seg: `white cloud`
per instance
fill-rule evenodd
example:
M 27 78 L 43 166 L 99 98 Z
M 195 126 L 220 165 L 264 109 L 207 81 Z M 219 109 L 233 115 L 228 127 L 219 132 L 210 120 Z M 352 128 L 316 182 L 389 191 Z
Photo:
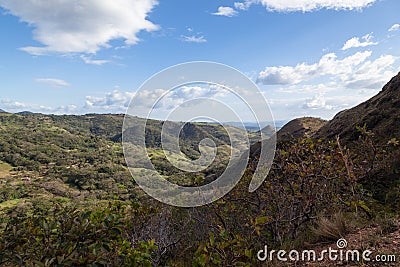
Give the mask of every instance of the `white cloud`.
M 305 74 L 310 73 L 310 70 L 314 67 L 303 63 L 295 67 L 287 66 L 271 67 L 267 67 L 264 71 L 260 72 L 260 73 L 257 79 L 257 83 L 262 83 L 266 85 L 289 84 L 293 84 L 302 82 L 305 78 Z
M 352 48 L 364 47 L 378 44 L 378 42 L 373 42 L 371 41 L 373 37 L 372 34 L 368 34 L 360 38 L 363 40 L 363 41 L 360 42 L 360 39 L 359 37 L 354 37 L 346 41 L 346 42 L 342 48 L 341 50 L 346 50 Z
M 26 107 L 26 104 L 20 102 L 9 100 L 11 99 L 2 99 L 1 101 L 2 109 L 13 110 L 22 108 Z
M 223 87 L 216 85 L 211 84 L 211 85 L 204 86 L 198 85 L 182 86 L 180 87 L 176 90 L 170 92 L 166 95 L 174 99 L 180 99 L 180 101 L 178 102 L 183 102 L 189 100 L 197 98 L 215 98 L 222 97 L 226 96 L 229 92 L 228 90 Z
M 207 42 L 207 41 L 204 36 L 185 36 L 183 35 L 181 36 L 183 41 L 186 42 L 199 43 L 203 43 Z
M 104 96 L 86 96 L 86 99 L 84 109 L 88 109 L 102 113 L 106 112 L 126 112 L 127 109 L 132 99 L 135 98 L 135 103 L 139 103 L 139 105 L 135 106 L 134 109 L 149 111 L 151 109 L 156 109 L 165 108 L 165 103 L 177 105 L 182 101 L 176 100 L 177 99 L 172 100 L 170 96 L 164 96 L 168 92 L 163 89 L 156 89 L 154 90 L 141 90 L 137 92 L 123 92 L 119 90 L 114 90 L 111 92 L 105 93 Z M 159 101 L 159 102 L 156 106 L 152 106 L 162 97 L 163 101 Z M 141 116 L 147 116 L 147 114 L 141 114 Z
M 372 54 L 369 50 L 364 52 L 358 52 L 353 55 L 340 60 L 338 60 L 335 53 L 330 53 L 323 56 L 318 63 L 312 64 L 302 63 L 298 64 L 294 67 L 290 66 L 268 67 L 263 71 L 258 74 L 257 82 L 267 85 L 274 85 L 278 84 L 282 85 L 287 84 L 295 84 L 329 74 L 339 75 L 352 71 L 353 67 L 358 65 L 364 61 Z
M 66 87 L 70 85 L 69 83 L 65 81 L 60 79 L 48 78 L 38 78 L 34 79 L 34 81 L 39 83 L 43 83 L 53 87 Z
M 271 109 L 272 109 L 276 118 L 281 119 L 288 119 L 303 116 L 313 116 L 322 117 L 328 119 L 332 118 L 337 112 L 346 108 L 350 108 L 370 98 L 378 92 L 398 71 L 398 63 L 399 58 L 392 55 L 387 55 L 373 56 L 372 51 L 364 51 L 355 53 L 347 57 L 340 59 L 333 53 L 325 55 L 315 64 L 300 63 L 294 66 L 274 67 L 269 67 L 264 71 L 259 74 L 258 81 L 267 84 L 278 84 L 281 86 L 273 86 L 269 87 L 265 94 L 268 99 L 272 97 Z
M 108 63 L 111 61 L 107 60 L 98 60 L 100 59 L 95 60 L 83 55 L 81 55 L 81 59 L 87 64 L 98 65 L 102 65 L 106 63 Z
M 237 11 L 230 7 L 222 6 L 221 5 L 218 9 L 218 11 L 214 13 L 211 13 L 214 15 L 230 17 L 236 16 L 238 13 Z
M 336 92 L 336 93 L 328 97 L 325 97 L 326 101 L 327 101 L 336 109 L 342 110 L 342 109 L 354 107 L 356 105 L 369 99 L 375 95 L 380 91 L 380 89 L 374 90 L 358 90 L 358 92 L 354 93 L 349 93 L 349 90 L 343 89 L 340 94 Z
M 381 89 L 382 85 L 389 81 L 396 73 L 390 68 L 396 60 L 397 58 L 391 55 L 383 55 L 373 61 L 367 61 L 358 68 L 352 72 L 348 74 L 343 76 L 342 79 L 346 88 L 361 89 Z
M 400 24 L 395 24 L 391 26 L 392 27 L 388 29 L 389 32 L 396 31 L 400 29 Z
M 196 32 L 193 27 L 189 27 L 185 30 L 187 30 L 187 35 L 181 35 L 181 41 L 195 43 L 203 43 L 208 42 L 202 33 L 203 32 Z
M 76 114 L 78 110 L 78 107 L 75 105 L 68 105 L 56 107 L 38 106 L 38 107 L 34 105 L 30 107 L 29 110 L 32 110 L 36 112 L 46 113 L 59 114 Z
M 247 0 L 244 2 L 236 2 L 234 3 L 234 7 L 239 10 L 248 10 L 251 5 L 257 3 L 257 1 L 251 0 Z
M 326 100 L 323 94 L 321 93 L 320 93 L 311 98 L 306 100 L 305 105 L 304 103 L 303 108 L 310 109 L 321 109 L 332 110 L 334 106 L 326 104 Z
M 180 98 L 183 100 L 187 100 L 205 96 L 206 93 L 209 92 L 209 89 L 201 86 L 183 86 L 176 90 L 171 92 L 170 94 L 174 96 L 176 97 L 174 98 Z
M 372 56 L 372 51 L 365 51 L 363 52 L 358 52 L 352 55 L 342 59 L 338 59 L 334 53 L 326 54 L 320 59 L 318 63 L 312 64 L 301 63 L 295 66 L 268 67 L 258 75 L 257 82 L 267 85 L 285 85 L 296 84 L 304 82 L 324 76 L 328 76 L 331 81 L 330 88 L 340 86 L 344 88 L 361 89 L 378 89 L 393 76 L 396 74 L 392 69 L 392 67 L 398 58 L 391 55 L 384 55 L 379 57 L 374 60 L 366 60 Z M 289 87 L 288 90 L 293 92 L 293 88 Z
M 295 84 L 283 87 L 278 88 L 276 91 L 280 93 L 286 93 L 291 94 L 298 93 L 305 94 L 318 92 L 321 93 L 325 93 L 337 90 L 337 86 L 336 82 L 325 82 L 327 83 L 311 84 L 305 84 L 301 85 Z
M 99 96 L 85 96 L 85 104 L 80 106 L 72 105 L 53 107 L 29 103 L 25 103 L 4 99 L 0 99 L 0 108 L 12 112 L 17 112 L 25 110 L 35 112 L 61 114 L 73 114 L 90 112 L 107 113 L 125 113 L 133 97 L 137 105 L 133 109 L 139 113 L 141 117 L 146 117 L 151 110 L 161 118 L 177 107 L 184 104 L 188 101 L 198 98 L 223 99 L 230 92 L 226 89 L 216 85 L 192 85 L 188 86 L 181 86 L 174 90 L 170 91 L 164 89 L 146 90 L 142 90 L 135 92 L 128 92 L 117 89 Z
M 320 118 L 330 119 L 341 110 L 353 107 L 358 104 L 369 99 L 380 91 L 381 87 L 380 87 L 375 90 L 368 89 L 364 90 L 349 90 L 338 84 L 335 88 L 324 90 L 323 85 L 314 85 L 310 84 L 306 86 L 311 90 L 298 92 L 299 91 L 293 91 L 282 93 L 275 91 L 268 90 L 263 92 L 265 96 L 268 100 L 276 120 L 288 120 L 305 116 L 322 117 Z
M 278 0 L 247 0 L 243 2 L 237 2 L 234 4 L 237 9 L 242 10 L 247 10 L 251 4 L 261 4 L 266 7 L 268 11 L 289 12 L 293 12 L 298 11 L 307 12 L 322 9 L 346 10 L 361 9 L 367 7 L 377 1 L 377 0 L 317 0 L 284 0 L 286 1 Z
M 120 92 L 119 90 L 115 90 L 113 91 L 105 94 L 105 96 L 100 97 L 90 96 L 86 96 L 85 107 L 86 108 L 88 109 L 99 108 L 106 110 L 115 109 L 121 111 L 127 110 L 126 109 L 131 99 L 135 94 L 136 93 L 130 92 Z
M 170 91 L 164 89 L 146 90 L 140 90 L 136 92 L 123 92 L 119 90 L 114 90 L 111 92 L 106 93 L 102 96 L 86 96 L 84 109 L 101 113 L 108 112 L 126 112 L 131 100 L 134 99 L 135 106 L 130 106 L 130 111 L 134 112 L 136 116 L 147 117 L 148 113 L 151 109 L 152 115 L 156 114 L 158 119 L 166 115 L 174 109 L 188 101 L 199 98 L 206 98 L 211 99 L 222 98 L 229 93 L 227 90 L 221 87 L 213 85 L 208 85 L 204 86 L 200 85 L 191 85 L 189 86 L 182 86 Z
M 8 99 L 2 99 L 0 102 L 1 108 L 5 109 L 6 111 L 13 112 L 30 111 L 30 112 L 58 114 L 69 114 L 76 113 L 78 110 L 77 106 L 73 105 L 68 105 L 56 107 L 51 107 L 40 105 L 30 103 L 26 103 L 15 101 Z
M 172 105 L 177 105 L 178 101 L 171 100 L 171 96 L 167 94 L 168 91 L 164 89 L 156 89 L 154 90 L 141 90 L 137 92 L 133 93 L 137 104 L 138 102 L 141 108 L 142 107 L 155 109 L 159 109 L 166 106 Z
M 157 0 L 115 0 L 111 1 L 107 0 L 97 0 L 75 1 L 55 0 L 51 1 L 45 0 L 0 0 L 0 5 L 10 13 L 20 18 L 20 20 L 27 23 L 34 28 L 33 33 L 35 40 L 44 45 L 40 47 L 30 46 L 21 48 L 22 50 L 35 55 L 41 55 L 53 52 L 64 53 L 95 53 L 102 48 L 110 46 L 108 41 L 121 38 L 125 40 L 126 45 L 133 45 L 139 41 L 137 35 L 141 30 L 151 31 L 159 28 L 154 24 L 146 19 L 148 14 L 153 8 L 157 4 Z

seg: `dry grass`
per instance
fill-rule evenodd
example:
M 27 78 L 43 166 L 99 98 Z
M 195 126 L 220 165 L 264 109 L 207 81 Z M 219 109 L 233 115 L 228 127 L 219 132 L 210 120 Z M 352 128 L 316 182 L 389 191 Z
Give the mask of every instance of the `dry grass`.
M 3 178 L 9 176 L 11 169 L 12 171 L 12 166 L 7 163 L 5 163 L 1 161 L 0 162 L 0 178 Z
M 317 239 L 321 241 L 335 241 L 339 239 L 344 237 L 349 232 L 349 228 L 346 222 L 346 220 L 343 214 L 339 212 L 335 214 L 330 218 L 324 217 L 320 218 L 316 223 L 316 226 L 311 228 L 312 232 L 316 235 Z

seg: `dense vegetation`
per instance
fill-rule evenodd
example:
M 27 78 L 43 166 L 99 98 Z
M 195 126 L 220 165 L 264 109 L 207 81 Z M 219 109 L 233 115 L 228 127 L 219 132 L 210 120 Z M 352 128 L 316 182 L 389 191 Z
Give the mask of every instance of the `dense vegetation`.
M 58 116 L 34 114 L 18 115 L 0 113 L 0 266 L 7 266 L 209 266 L 261 266 L 255 254 L 266 244 L 275 248 L 302 248 L 313 243 L 334 241 L 361 226 L 379 222 L 384 226 L 385 231 L 393 231 L 397 229 L 395 224 L 383 223 L 397 218 L 400 209 L 399 152 L 399 136 L 393 136 L 384 142 L 375 142 L 376 137 L 365 127 L 354 128 L 358 138 L 352 145 L 342 144 L 341 139 L 325 140 L 308 138 L 288 139 L 279 143 L 272 168 L 263 185 L 254 193 L 249 193 L 247 189 L 257 158 L 257 153 L 253 153 L 244 177 L 230 193 L 215 203 L 203 207 L 187 209 L 167 206 L 149 198 L 136 186 L 125 164 L 121 144 L 121 128 L 123 117 L 119 115 Z M 160 122 L 150 120 L 146 133 L 146 140 L 152 162 L 164 176 L 174 182 L 190 186 L 210 182 L 224 170 L 229 154 L 229 138 L 221 126 L 206 124 L 189 124 L 183 130 L 181 136 L 182 151 L 190 158 L 199 157 L 198 144 L 204 137 L 212 138 L 218 146 L 217 161 L 204 171 L 188 176 L 169 165 L 160 149 Z M 133 175 L 144 175 L 144 171 L 139 169 Z M 253 143 L 258 137 L 251 135 Z

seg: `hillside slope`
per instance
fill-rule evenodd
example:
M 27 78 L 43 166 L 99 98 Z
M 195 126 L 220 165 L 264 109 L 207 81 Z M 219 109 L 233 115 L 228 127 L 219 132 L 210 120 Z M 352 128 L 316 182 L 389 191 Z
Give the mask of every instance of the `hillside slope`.
M 316 138 L 333 138 L 338 135 L 340 135 L 342 141 L 347 142 L 357 140 L 360 133 L 356 131 L 357 126 L 362 127 L 365 125 L 367 130 L 373 132 L 375 136 L 380 143 L 385 143 L 390 139 L 394 137 L 399 137 L 400 133 L 400 73 L 390 80 L 377 95 L 353 108 L 340 112 L 330 121 L 323 126 L 315 135 Z
M 136 186 L 126 166 L 121 143 L 121 132 L 124 115 L 115 114 L 89 114 L 80 116 L 74 115 L 14 114 L 0 113 L 0 174 L 6 178 L 0 181 L 0 211 L 2 202 L 10 199 L 8 195 L 13 194 L 14 202 L 21 198 L 35 198 L 39 195 L 49 197 L 64 197 L 68 198 L 80 196 L 86 199 L 109 199 L 116 198 L 124 200 L 131 198 L 136 194 Z M 167 161 L 160 145 L 162 122 L 149 120 L 146 129 L 146 141 L 149 156 L 154 165 L 168 179 L 180 184 L 189 185 L 196 179 L 200 181 L 212 181 L 214 177 L 223 171 L 230 153 L 229 146 L 229 137 L 224 128 L 218 125 L 194 124 L 186 124 L 181 133 L 181 150 L 188 158 L 196 159 L 200 154 L 198 145 L 203 138 L 212 138 L 218 147 L 217 160 L 208 168 L 202 172 L 185 175 Z M 134 175 L 143 175 L 145 171 L 137 167 Z M 134 139 L 136 133 L 134 128 L 129 128 Z M 20 183 L 25 180 L 30 183 Z
M 389 81 L 377 95 L 353 108 L 340 112 L 330 121 L 325 124 L 314 136 L 315 138 L 333 140 L 338 136 L 340 137 L 340 142 L 347 147 L 354 153 L 360 155 L 368 155 L 371 162 L 368 166 L 364 166 L 367 170 L 364 175 L 358 178 L 360 183 L 371 193 L 374 198 L 382 203 L 390 204 L 395 207 L 399 207 L 398 194 L 400 186 L 400 178 L 399 174 L 400 164 L 400 152 L 399 148 L 400 132 L 400 73 Z
M 319 129 L 328 122 L 320 118 L 306 117 L 302 118 L 297 118 L 291 121 L 286 124 L 277 132 L 277 136 L 278 140 L 286 140 L 292 137 L 297 138 L 310 137 L 316 133 Z

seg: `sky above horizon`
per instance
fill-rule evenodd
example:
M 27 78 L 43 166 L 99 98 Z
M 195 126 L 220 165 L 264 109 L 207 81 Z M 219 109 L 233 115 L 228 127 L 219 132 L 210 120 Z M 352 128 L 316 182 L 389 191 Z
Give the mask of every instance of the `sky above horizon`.
M 269 103 L 275 120 L 289 120 L 297 117 L 312 116 L 330 119 L 338 112 L 361 103 L 379 92 L 384 84 L 400 71 L 400 0 L 267 0 L 220 1 L 90 0 L 83 1 L 71 0 L 0 0 L 0 27 L 2 32 L 0 55 L 0 75 L 1 83 L 0 108 L 9 112 L 27 111 L 60 114 L 111 113 L 124 113 L 131 99 L 137 90 L 148 78 L 167 67 L 190 61 L 211 61 L 228 65 L 242 72 L 255 82 Z M 191 88 L 179 93 L 180 102 L 201 95 L 203 88 Z

